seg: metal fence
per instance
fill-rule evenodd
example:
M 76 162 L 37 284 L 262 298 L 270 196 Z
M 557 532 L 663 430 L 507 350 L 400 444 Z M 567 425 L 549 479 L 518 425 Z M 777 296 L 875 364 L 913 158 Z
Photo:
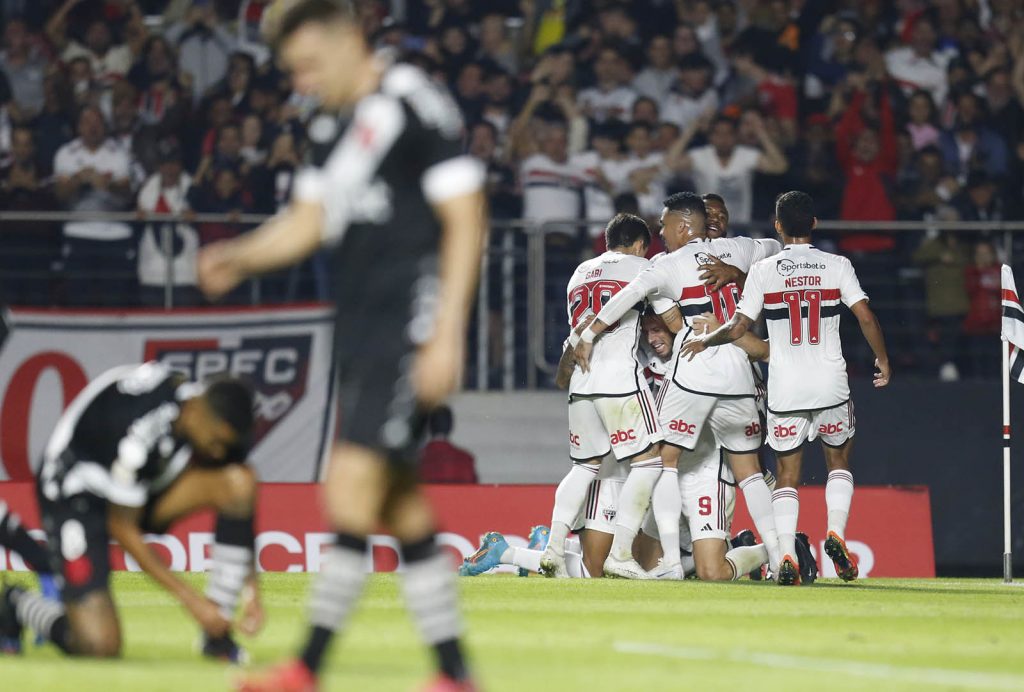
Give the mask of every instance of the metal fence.
M 185 217 L 167 214 L 92 214 L 52 212 L 0 212 L 0 292 L 13 305 L 176 309 L 206 304 L 194 284 L 194 250 L 208 240 L 247 232 L 266 218 L 258 215 L 195 214 Z M 595 224 L 569 219 L 535 223 L 518 220 L 492 220 L 489 241 L 482 260 L 479 296 L 474 312 L 466 386 L 479 390 L 549 387 L 566 333 L 565 286 L 577 263 L 593 252 L 593 239 L 602 230 Z M 978 239 L 992 242 L 1002 259 L 1019 266 L 1024 258 L 1024 245 L 1013 238 L 1024 230 L 1024 222 L 890 222 L 880 223 L 821 221 L 815 243 L 831 250 L 849 233 L 880 233 L 894 238 L 895 248 L 887 251 L 850 255 L 887 335 L 897 372 L 934 377 L 950 336 L 940 330 L 957 328 L 954 319 L 937 320 L 927 310 L 926 269 L 914 261 L 914 252 L 924 238 L 943 233 L 955 234 L 966 253 Z M 328 300 L 330 265 L 326 256 L 318 255 L 295 269 L 250 281 L 225 299 L 232 305 L 265 305 Z M 65 234 L 64 223 L 92 221 L 129 227 L 127 237 L 115 242 L 81 242 Z M 870 354 L 849 318 L 844 327 L 850 334 L 844 341 L 853 374 L 870 371 Z M 959 333 L 955 358 L 965 376 L 988 376 L 986 369 L 973 367 L 974 347 Z M 767 223 L 742 229 L 753 236 L 766 236 L 774 232 Z

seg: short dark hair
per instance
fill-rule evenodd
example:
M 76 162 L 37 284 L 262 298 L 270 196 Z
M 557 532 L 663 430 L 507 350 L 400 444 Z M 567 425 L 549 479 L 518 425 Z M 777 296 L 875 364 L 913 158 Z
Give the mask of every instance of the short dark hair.
M 428 418 L 428 424 L 431 435 L 449 436 L 452 430 L 454 422 L 452 410 L 447 405 L 441 405 L 431 411 Z
M 358 25 L 359 18 L 355 4 L 350 0 L 277 0 L 270 8 L 280 4 L 281 8 L 276 14 L 264 15 L 262 31 L 268 42 L 276 49 L 280 47 L 281 43 L 308 23 L 325 23 L 344 21 Z
M 229 425 L 236 433 L 240 440 L 248 440 L 251 435 L 254 422 L 254 400 L 252 391 L 248 385 L 237 379 L 226 377 L 221 377 L 211 380 L 208 384 L 204 396 L 211 410 L 216 417 Z
M 698 212 L 706 217 L 707 215 L 705 204 L 703 199 L 693 192 L 687 191 L 673 194 L 666 198 L 663 203 L 664 207 L 671 211 L 680 212 L 690 211 L 691 212 Z
M 710 202 L 715 202 L 719 204 L 728 211 L 726 203 L 723 197 L 716 193 L 705 193 L 702 197 L 702 199 L 705 203 Z
M 606 244 L 609 249 L 632 246 L 637 240 L 643 240 L 645 245 L 649 247 L 651 240 L 651 233 L 645 221 L 637 215 L 625 213 L 620 213 L 615 215 L 607 225 L 605 231 Z
M 810 237 L 814 224 L 815 216 L 814 205 L 812 197 L 806 193 L 799 191 L 789 191 L 779 195 L 776 200 L 776 217 L 786 235 L 792 237 Z

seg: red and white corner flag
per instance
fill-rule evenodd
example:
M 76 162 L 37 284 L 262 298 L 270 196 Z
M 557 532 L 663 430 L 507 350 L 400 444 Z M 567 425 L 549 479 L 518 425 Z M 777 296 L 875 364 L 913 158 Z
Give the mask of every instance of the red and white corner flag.
M 1002 338 L 1012 346 L 1010 357 L 1010 377 L 1019 382 L 1024 383 L 1024 327 L 1024 312 L 1015 287 L 1015 283 L 1011 267 L 1004 264 L 1001 271 L 1002 303 Z

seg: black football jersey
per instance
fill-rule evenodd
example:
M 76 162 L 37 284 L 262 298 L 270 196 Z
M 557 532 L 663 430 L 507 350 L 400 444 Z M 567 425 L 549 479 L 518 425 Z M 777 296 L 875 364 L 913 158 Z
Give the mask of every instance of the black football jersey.
M 116 504 L 133 507 L 143 507 L 150 496 L 169 486 L 185 468 L 193 453 L 185 440 L 175 435 L 172 427 L 179 415 L 181 402 L 193 393 L 181 375 L 174 373 L 161 363 L 117 367 L 102 374 L 90 383 L 74 400 L 59 420 L 45 450 L 39 477 L 40 489 L 48 499 L 55 501 L 85 492 L 104 498 Z

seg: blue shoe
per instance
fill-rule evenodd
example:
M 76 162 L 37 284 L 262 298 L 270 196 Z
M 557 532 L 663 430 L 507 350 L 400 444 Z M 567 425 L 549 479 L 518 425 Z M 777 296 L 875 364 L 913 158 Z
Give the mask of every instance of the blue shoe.
M 47 600 L 56 603 L 61 603 L 62 600 L 60 590 L 53 575 L 46 574 L 38 576 L 41 594 Z M 35 646 L 43 646 L 47 641 L 43 636 L 37 633 L 35 637 Z
M 528 549 L 533 550 L 542 551 L 546 549 L 550 536 L 550 531 L 549 527 L 542 525 L 538 525 L 531 528 L 528 535 L 529 537 Z M 525 577 L 529 576 L 529 571 L 523 568 L 519 568 L 518 573 L 518 577 Z
M 465 559 L 458 572 L 460 576 L 477 576 L 499 565 L 501 556 L 509 547 L 503 535 L 497 532 L 489 532 L 483 536 L 480 547 L 477 552 Z

